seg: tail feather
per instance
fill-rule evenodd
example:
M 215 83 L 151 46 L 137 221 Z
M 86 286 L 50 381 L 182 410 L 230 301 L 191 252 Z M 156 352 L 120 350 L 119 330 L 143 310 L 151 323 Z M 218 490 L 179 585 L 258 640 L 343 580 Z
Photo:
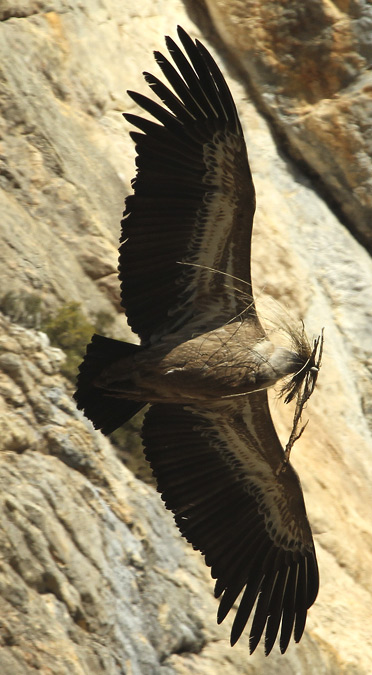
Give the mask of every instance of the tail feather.
M 77 389 L 74 395 L 78 409 L 83 410 L 85 415 L 91 420 L 95 428 L 100 430 L 105 434 L 109 434 L 122 425 L 137 413 L 146 403 L 111 396 L 104 390 L 94 385 L 94 381 L 103 370 L 117 360 L 132 355 L 142 348 L 138 345 L 126 343 L 109 338 L 94 334 L 86 352 L 84 359 L 79 368 L 79 374 L 77 380 Z

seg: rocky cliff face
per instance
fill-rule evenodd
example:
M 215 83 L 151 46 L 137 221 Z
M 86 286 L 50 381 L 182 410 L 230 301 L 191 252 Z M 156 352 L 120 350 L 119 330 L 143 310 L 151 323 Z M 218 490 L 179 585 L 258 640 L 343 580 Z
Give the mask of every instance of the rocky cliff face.
M 369 2 L 313 2 L 304 14 L 304 2 L 251 2 L 208 1 L 210 16 L 201 2 L 85 0 L 73 4 L 63 0 L 3 1 L 0 5 L 1 133 L 0 174 L 0 304 L 7 314 L 0 322 L 0 606 L 0 673 L 22 675 L 38 670 L 46 674 L 143 674 L 342 673 L 366 674 L 372 671 L 372 597 L 370 575 L 372 564 L 372 342 L 371 338 L 372 264 L 370 256 L 344 225 L 348 224 L 370 246 L 372 72 L 365 67 L 370 63 L 372 14 Z M 254 285 L 263 317 L 284 313 L 304 318 L 309 336 L 325 327 L 326 347 L 318 386 L 307 408 L 310 424 L 293 451 L 293 462 L 300 473 L 319 558 L 321 587 L 317 602 L 311 610 L 304 639 L 281 657 L 277 650 L 266 660 L 261 649 L 249 658 L 246 637 L 232 649 L 228 645 L 229 625 L 216 627 L 212 582 L 202 560 L 180 537 L 154 489 L 135 478 L 120 462 L 113 448 L 74 408 L 71 383 L 61 374 L 65 356 L 49 344 L 46 335 L 16 322 L 38 312 L 49 314 L 66 302 L 77 301 L 92 323 L 100 311 L 113 317 L 109 333 L 125 339 L 129 335 L 121 312 L 116 274 L 117 242 L 124 196 L 130 191 L 134 153 L 121 112 L 136 110 L 124 89 L 147 90 L 139 74 L 145 69 L 156 72 L 151 50 L 162 48 L 164 33 L 174 35 L 177 22 L 211 46 L 230 83 L 242 119 L 257 192 L 258 207 L 253 242 Z M 281 438 L 286 442 L 292 414 L 274 395 L 272 409 Z M 253 101 L 271 118 L 277 142 Z M 288 156 L 302 158 L 300 168 Z
M 364 0 L 348 3 L 341 1 L 314 0 L 309 3 L 288 3 L 284 0 L 259 2 L 252 0 L 226 2 L 222 0 L 205 0 L 212 18 L 230 49 L 249 78 L 262 107 L 289 146 L 292 155 L 303 162 L 325 197 L 371 251 L 372 247 L 371 214 L 372 202 L 372 166 L 370 160 L 372 152 L 372 124 L 371 119 L 372 95 L 371 80 L 372 52 L 372 4 Z

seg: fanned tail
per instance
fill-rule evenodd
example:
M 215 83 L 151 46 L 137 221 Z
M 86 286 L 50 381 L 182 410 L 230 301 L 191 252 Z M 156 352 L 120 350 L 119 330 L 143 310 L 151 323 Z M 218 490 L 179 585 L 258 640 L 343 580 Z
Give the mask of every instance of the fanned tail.
M 118 398 L 111 395 L 103 389 L 95 386 L 94 382 L 103 369 L 107 367 L 119 359 L 132 355 L 142 348 L 138 345 L 124 342 L 94 334 L 86 352 L 84 359 L 79 368 L 79 374 L 77 380 L 77 389 L 74 395 L 78 409 L 83 410 L 84 414 L 91 420 L 95 428 L 100 430 L 105 434 L 109 434 L 122 425 L 137 413 L 147 403 Z

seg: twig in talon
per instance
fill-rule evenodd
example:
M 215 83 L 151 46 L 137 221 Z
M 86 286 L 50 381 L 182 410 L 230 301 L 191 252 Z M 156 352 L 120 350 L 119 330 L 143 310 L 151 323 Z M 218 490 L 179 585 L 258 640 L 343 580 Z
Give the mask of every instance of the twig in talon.
M 285 448 L 283 461 L 277 472 L 277 476 L 284 470 L 289 461 L 291 450 L 294 444 L 301 436 L 306 427 L 308 422 L 303 425 L 299 432 L 297 431 L 305 405 L 314 391 L 320 368 L 322 359 L 324 339 L 324 327 L 319 336 L 314 339 L 313 348 L 310 357 L 304 367 L 297 373 L 292 378 L 282 389 L 281 395 L 288 392 L 284 403 L 290 402 L 295 395 L 297 397 L 291 433 Z

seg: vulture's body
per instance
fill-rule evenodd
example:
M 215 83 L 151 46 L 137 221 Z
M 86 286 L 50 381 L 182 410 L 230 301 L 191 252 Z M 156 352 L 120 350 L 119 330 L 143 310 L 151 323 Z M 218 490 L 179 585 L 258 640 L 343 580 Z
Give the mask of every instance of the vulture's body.
M 242 130 L 231 94 L 222 75 L 208 51 L 179 28 L 179 35 L 187 56 L 167 37 L 167 46 L 178 70 L 158 52 L 154 55 L 175 93 L 147 72 L 144 78 L 167 108 L 131 91 L 131 97 L 161 124 L 128 114 L 124 117 L 141 130 L 131 134 L 136 144 L 138 175 L 133 182 L 134 194 L 126 199 L 119 259 L 122 300 L 130 326 L 140 339 L 141 345 L 127 344 L 94 335 L 80 370 L 76 399 L 79 407 L 105 433 L 110 433 L 150 402 L 141 433 L 146 453 L 167 508 L 172 510 L 181 533 L 203 554 L 216 581 L 215 596 L 221 598 L 217 621 L 222 621 L 243 590 L 232 630 L 231 643 L 236 643 L 255 605 L 249 648 L 253 652 L 265 630 L 265 652 L 269 653 L 280 630 L 280 650 L 285 652 L 292 634 L 299 642 L 305 626 L 306 615 L 318 592 L 318 572 L 313 540 L 306 514 L 300 483 L 278 439 L 270 416 L 266 389 L 282 377 L 293 375 L 286 388 L 289 399 L 303 395 L 303 383 L 315 382 L 320 360 L 304 338 L 296 341 L 293 350 L 276 346 L 268 339 L 257 315 L 251 291 L 250 246 L 255 202 L 254 191 Z

